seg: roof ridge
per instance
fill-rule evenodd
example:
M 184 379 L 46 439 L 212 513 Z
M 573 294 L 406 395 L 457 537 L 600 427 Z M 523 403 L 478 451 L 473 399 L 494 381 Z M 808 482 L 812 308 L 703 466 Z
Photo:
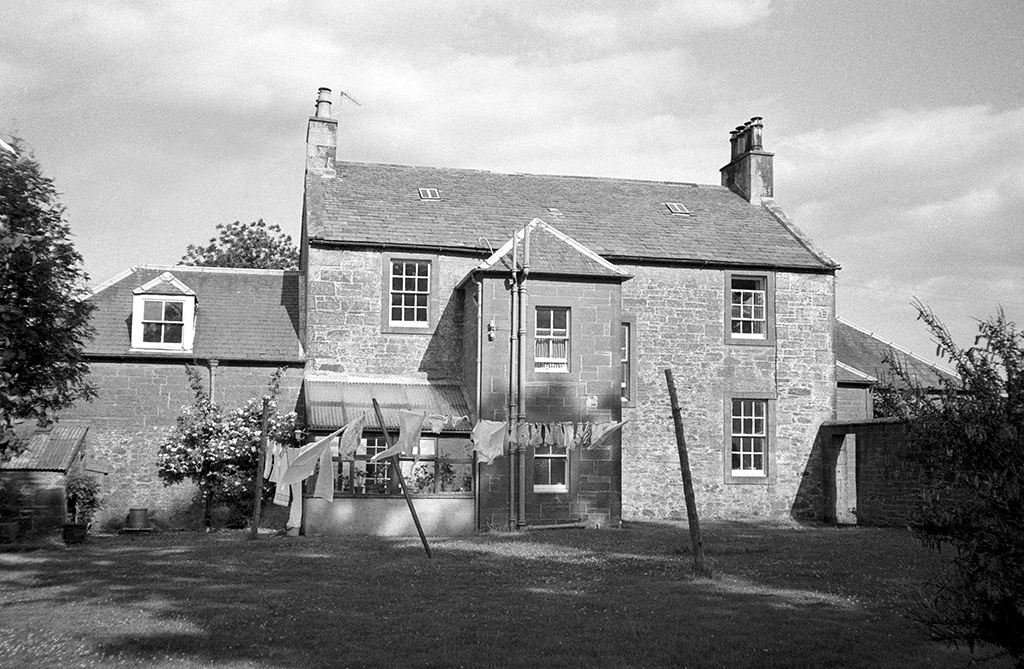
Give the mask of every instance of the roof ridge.
M 575 175 L 525 172 L 518 171 L 508 172 L 478 168 L 446 167 L 419 165 L 411 165 L 396 163 L 375 163 L 359 161 L 337 161 L 336 165 L 350 164 L 377 167 L 405 168 L 455 172 L 471 172 L 504 176 L 511 176 L 566 179 L 579 180 L 603 180 L 621 182 L 648 183 L 713 189 L 720 190 L 727 188 L 718 184 L 701 184 L 694 182 L 689 182 L 666 180 L 605 176 Z

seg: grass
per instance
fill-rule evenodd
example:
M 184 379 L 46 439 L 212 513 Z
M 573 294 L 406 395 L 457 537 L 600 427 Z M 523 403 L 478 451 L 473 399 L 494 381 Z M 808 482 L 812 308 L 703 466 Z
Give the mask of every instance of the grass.
M 921 548 L 905 530 L 708 524 L 705 544 L 717 574 L 710 580 L 691 577 L 686 525 L 628 524 L 625 529 L 609 531 L 568 530 L 431 540 L 434 558 L 428 561 L 417 539 L 286 537 L 264 535 L 252 542 L 241 532 L 92 537 L 81 547 L 0 554 L 0 667 L 244 667 L 312 669 L 333 667 L 872 667 L 967 667 L 971 655 L 927 640 L 922 630 L 902 617 L 908 599 L 937 566 L 937 556 Z

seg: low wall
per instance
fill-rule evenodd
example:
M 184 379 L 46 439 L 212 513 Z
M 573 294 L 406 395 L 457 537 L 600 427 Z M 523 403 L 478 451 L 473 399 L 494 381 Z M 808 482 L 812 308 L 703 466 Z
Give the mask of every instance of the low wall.
M 416 536 L 417 532 L 405 499 L 401 496 L 389 497 L 353 497 L 336 498 L 332 501 L 308 497 L 304 500 L 303 527 L 305 534 L 334 536 L 359 534 L 385 536 Z M 475 530 L 474 513 L 475 500 L 470 496 L 462 498 L 436 498 L 414 497 L 413 502 L 421 525 L 428 536 L 452 536 L 473 534 Z

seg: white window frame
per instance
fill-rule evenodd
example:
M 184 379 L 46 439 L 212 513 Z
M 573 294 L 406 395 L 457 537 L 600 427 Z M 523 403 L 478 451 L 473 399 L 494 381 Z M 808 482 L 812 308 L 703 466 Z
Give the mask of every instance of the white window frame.
M 552 306 L 537 306 L 535 312 L 534 371 L 544 373 L 564 373 L 570 371 L 571 343 L 571 311 L 570 307 Z M 549 353 L 554 342 L 559 341 L 564 342 L 565 350 L 565 357 L 545 357 L 536 355 L 542 342 L 546 342 Z M 565 329 L 554 327 L 554 315 L 555 311 L 565 311 Z M 548 326 L 541 326 L 541 312 L 549 313 Z
M 149 350 L 178 351 L 192 351 L 194 342 L 196 302 L 194 296 L 186 295 L 156 294 L 137 294 L 133 296 L 131 344 L 132 349 Z M 144 315 L 146 302 L 178 302 L 182 304 L 182 342 L 150 342 L 144 341 L 144 325 L 148 322 L 165 322 L 163 321 L 146 321 Z
M 769 399 L 734 397 L 731 401 L 730 435 L 731 437 L 729 466 L 733 477 L 764 477 L 768 475 L 769 438 Z M 760 467 L 754 467 L 756 455 L 760 455 Z M 750 457 L 750 467 L 744 467 L 744 457 Z M 735 465 L 734 460 L 738 455 L 740 459 L 739 469 Z
M 569 450 L 563 446 L 558 453 L 551 444 L 535 447 L 534 452 L 534 458 L 533 491 L 536 493 L 567 493 L 570 475 Z M 538 460 L 546 462 L 549 479 L 551 474 L 550 463 L 556 461 L 560 461 L 564 462 L 564 482 L 553 484 L 540 484 L 536 483 L 536 465 Z
M 729 321 L 730 327 L 729 336 L 735 339 L 750 339 L 763 340 L 768 338 L 768 282 L 766 277 L 760 276 L 732 275 L 730 279 L 730 306 Z M 758 288 L 754 289 L 743 287 L 735 288 L 737 281 L 755 282 Z M 736 332 L 735 327 L 738 322 L 742 331 L 745 324 L 751 324 L 751 332 Z
M 433 280 L 431 268 L 432 264 L 429 260 L 393 258 L 389 260 L 388 281 L 388 298 L 387 311 L 388 325 L 392 327 L 409 328 L 420 328 L 427 329 L 431 327 L 431 284 Z M 400 309 L 403 317 L 407 308 L 412 308 L 415 316 L 421 309 L 426 318 L 422 320 L 417 318 L 413 320 L 395 319 L 392 311 L 396 308 Z M 410 307 L 404 304 L 406 295 L 416 298 L 422 296 L 425 303 L 422 307 L 417 303 Z M 407 265 L 413 265 L 417 267 L 417 275 L 405 275 L 405 269 Z M 412 290 L 407 289 L 405 282 L 411 279 L 416 283 Z M 426 278 L 426 290 L 421 290 L 418 284 L 420 280 Z M 401 289 L 395 289 L 395 278 L 403 282 Z M 399 307 L 394 302 L 396 296 L 402 296 L 402 303 Z M 402 274 L 397 277 L 395 273 L 396 266 L 402 266 Z M 425 276 L 421 276 L 418 272 L 420 267 L 425 268 Z

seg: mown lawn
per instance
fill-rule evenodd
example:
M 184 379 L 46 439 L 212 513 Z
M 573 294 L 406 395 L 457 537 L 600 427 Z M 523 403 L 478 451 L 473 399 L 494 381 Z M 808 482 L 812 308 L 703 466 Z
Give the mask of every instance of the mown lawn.
M 709 524 L 705 529 L 707 549 L 717 571 L 714 580 L 691 578 L 686 525 L 630 524 L 620 531 L 566 530 L 431 540 L 435 559 L 427 560 L 417 539 L 282 537 L 263 534 L 254 542 L 244 533 L 166 533 L 149 536 L 100 536 L 76 548 L 0 553 L 0 667 L 251 667 L 312 669 L 334 667 L 966 667 L 971 655 L 927 640 L 921 630 L 902 616 L 907 600 L 936 567 L 936 559 L 903 530 Z

